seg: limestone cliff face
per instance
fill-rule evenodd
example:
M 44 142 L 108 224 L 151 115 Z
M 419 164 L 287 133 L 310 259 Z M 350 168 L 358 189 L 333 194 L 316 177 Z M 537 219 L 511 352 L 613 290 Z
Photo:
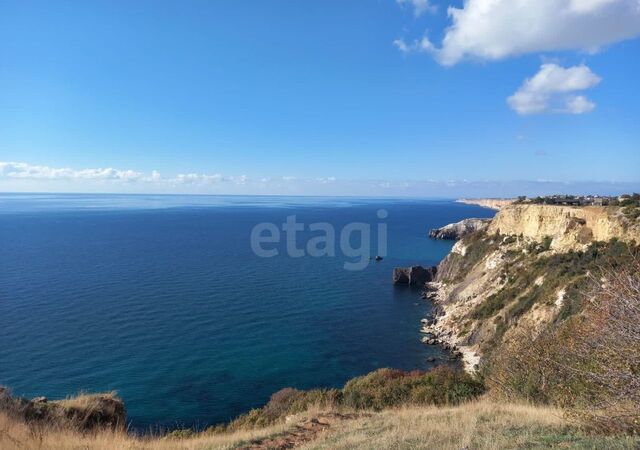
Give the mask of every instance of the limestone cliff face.
M 468 218 L 456 223 L 447 225 L 440 228 L 430 230 L 429 234 L 429 238 L 449 240 L 457 240 L 476 231 L 483 230 L 488 226 L 491 219 Z
M 523 328 L 534 333 L 541 332 L 580 310 L 580 300 L 590 273 L 597 273 L 599 267 L 622 263 L 625 256 L 640 243 L 640 219 L 627 219 L 618 207 L 577 207 L 546 205 L 513 205 L 502 208 L 486 229 L 465 236 L 455 244 L 451 252 L 438 266 L 436 280 L 429 286 L 438 292 L 435 298 L 437 315 L 428 319 L 423 330 L 438 341 L 461 352 L 467 369 L 472 371 L 491 353 L 499 350 L 502 343 L 521 338 Z
M 506 206 L 511 204 L 515 201 L 512 199 L 501 199 L 492 198 L 488 199 L 458 199 L 457 202 L 471 205 L 475 205 L 490 209 L 499 210 Z
M 514 204 L 502 208 L 489 225 L 488 234 L 509 235 L 523 236 L 541 242 L 547 237 L 552 239 L 551 248 L 559 251 L 580 250 L 593 241 L 608 241 L 614 238 L 627 242 L 634 240 L 640 244 L 640 226 L 630 222 L 621 214 L 619 208 L 598 207 L 594 206 L 584 207 L 578 207 L 547 205 L 520 205 Z

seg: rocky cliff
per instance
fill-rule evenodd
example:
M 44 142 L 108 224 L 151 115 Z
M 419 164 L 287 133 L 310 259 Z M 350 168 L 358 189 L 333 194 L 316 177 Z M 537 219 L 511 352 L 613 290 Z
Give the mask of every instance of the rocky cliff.
M 452 240 L 457 240 L 474 232 L 486 229 L 492 219 L 487 219 L 469 218 L 453 224 L 449 224 L 440 228 L 430 230 L 429 235 L 430 238 Z
M 475 205 L 491 209 L 498 210 L 513 203 L 515 201 L 512 199 L 494 199 L 458 199 L 457 202 L 466 204 Z
M 594 241 L 608 241 L 614 238 L 627 242 L 635 241 L 640 244 L 640 225 L 637 220 L 633 221 L 624 216 L 620 208 L 612 207 L 600 207 L 594 206 L 578 207 L 547 205 L 520 205 L 514 204 L 503 208 L 490 223 L 488 234 L 523 236 L 539 242 L 551 238 L 550 248 L 558 251 L 581 250 L 587 245 Z
M 573 207 L 542 205 L 510 205 L 501 209 L 486 229 L 467 235 L 457 242 L 450 253 L 439 265 L 435 282 L 428 284 L 435 292 L 436 314 L 426 320 L 423 332 L 434 339 L 428 342 L 442 344 L 462 353 L 467 370 L 474 370 L 504 343 L 517 338 L 522 329 L 540 331 L 580 311 L 581 292 L 590 273 L 597 273 L 599 267 L 624 264 L 624 260 L 633 251 L 637 251 L 636 243 L 640 243 L 640 219 L 627 219 L 617 207 Z

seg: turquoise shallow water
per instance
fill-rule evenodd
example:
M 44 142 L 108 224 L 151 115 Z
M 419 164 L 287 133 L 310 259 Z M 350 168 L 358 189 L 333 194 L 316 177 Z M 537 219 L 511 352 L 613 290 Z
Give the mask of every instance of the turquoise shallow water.
M 202 426 L 226 420 L 264 403 L 273 392 L 288 385 L 300 388 L 340 386 L 348 379 L 380 367 L 429 368 L 427 358 L 444 356 L 438 349 L 419 344 L 419 321 L 430 309 L 414 289 L 391 286 L 391 273 L 394 265 L 435 264 L 449 251 L 452 243 L 427 239 L 427 229 L 470 217 L 491 217 L 492 211 L 449 201 L 262 197 L 56 195 L 0 195 L 0 201 L 0 381 L 19 395 L 61 397 L 78 392 L 116 390 L 125 399 L 132 426 Z M 352 221 L 370 224 L 375 232 L 379 223 L 388 224 L 388 257 L 360 271 L 344 271 L 345 256 L 292 258 L 284 255 L 285 244 L 275 245 L 281 255 L 263 259 L 252 253 L 249 236 L 254 225 L 265 221 L 280 225 L 293 213 L 303 223 L 329 222 L 339 231 Z M 300 248 L 315 234 L 306 230 L 298 235 Z M 381 221 L 375 213 L 384 208 L 389 216 Z M 374 242 L 371 255 L 378 253 Z

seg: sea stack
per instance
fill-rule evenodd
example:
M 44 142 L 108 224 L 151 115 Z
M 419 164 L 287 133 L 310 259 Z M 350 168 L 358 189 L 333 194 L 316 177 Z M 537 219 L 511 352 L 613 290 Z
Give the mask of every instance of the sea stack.
M 406 268 L 396 267 L 393 272 L 393 281 L 394 285 L 402 284 L 423 286 L 426 283 L 431 281 L 435 278 L 437 267 L 433 266 L 426 268 L 419 266 L 414 266 Z

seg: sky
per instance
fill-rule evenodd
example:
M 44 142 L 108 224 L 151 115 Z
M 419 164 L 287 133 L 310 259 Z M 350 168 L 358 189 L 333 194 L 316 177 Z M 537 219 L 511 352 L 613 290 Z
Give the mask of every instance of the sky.
M 640 0 L 476 0 L 224 1 L 0 1 L 0 192 L 96 192 L 407 196 L 431 197 L 536 195 L 563 192 L 612 194 L 640 190 Z

